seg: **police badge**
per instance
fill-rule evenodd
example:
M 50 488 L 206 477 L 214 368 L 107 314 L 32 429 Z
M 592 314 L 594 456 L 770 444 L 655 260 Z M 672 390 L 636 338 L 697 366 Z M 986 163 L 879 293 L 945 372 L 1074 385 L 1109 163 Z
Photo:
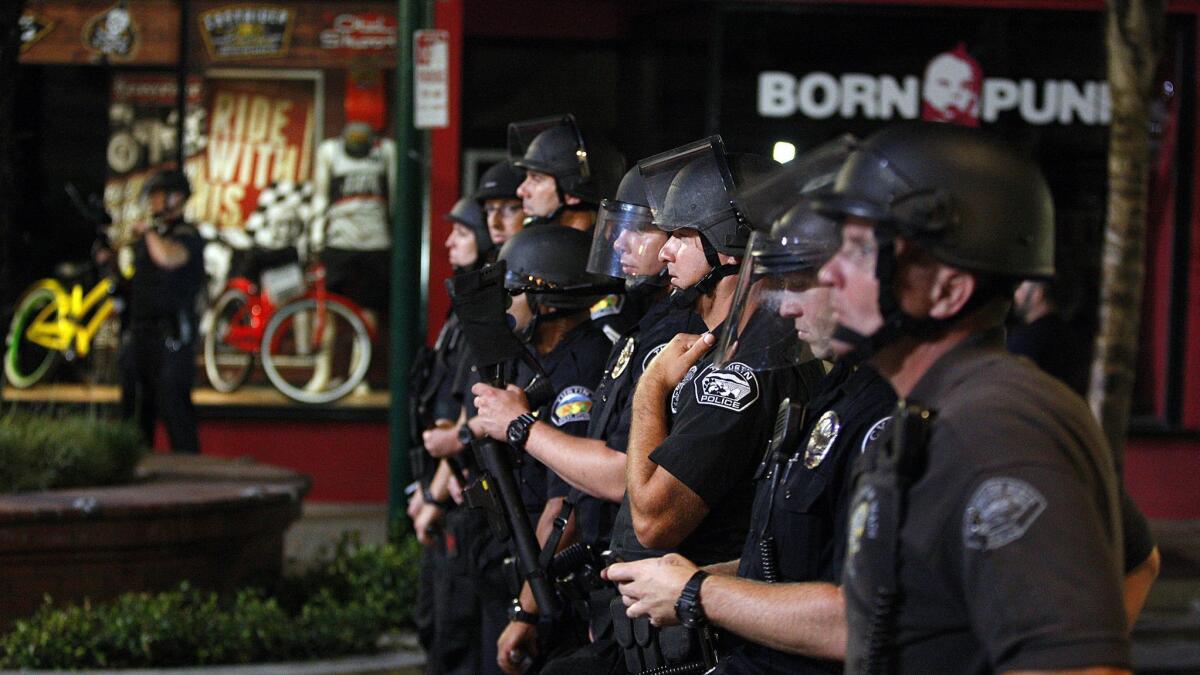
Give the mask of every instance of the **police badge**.
M 814 469 L 821 464 L 834 444 L 841 429 L 841 423 L 836 413 L 832 411 L 826 411 L 818 420 L 814 426 L 807 443 L 804 458 L 804 466 L 809 469 Z
M 611 377 L 614 381 L 623 374 L 627 367 L 632 357 L 635 347 L 636 340 L 632 337 L 628 337 L 611 371 Z

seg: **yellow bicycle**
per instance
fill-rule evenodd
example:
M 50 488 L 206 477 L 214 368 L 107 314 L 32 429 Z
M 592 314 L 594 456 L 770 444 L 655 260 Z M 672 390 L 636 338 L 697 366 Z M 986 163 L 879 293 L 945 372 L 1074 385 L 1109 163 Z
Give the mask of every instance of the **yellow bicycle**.
M 27 289 L 18 303 L 8 331 L 4 359 L 4 371 L 8 382 L 19 388 L 30 387 L 45 378 L 60 360 L 72 361 L 87 357 L 101 336 L 115 352 L 117 338 L 116 321 L 110 320 L 117 308 L 115 294 L 115 278 L 91 262 L 80 265 L 62 263 L 56 271 L 59 278 L 48 278 L 37 281 Z M 67 192 L 83 216 L 96 224 L 98 237 L 102 245 L 108 246 L 108 238 L 103 228 L 110 222 L 98 204 L 86 205 L 72 185 L 67 185 Z M 89 290 L 83 282 L 94 275 L 100 277 Z
M 87 292 L 81 282 L 72 283 L 68 291 L 58 279 L 49 278 L 38 281 L 28 288 L 17 306 L 8 334 L 4 362 L 5 373 L 9 383 L 18 388 L 30 387 L 46 377 L 61 358 L 70 361 L 87 356 L 92 350 L 93 340 L 106 326 L 106 322 L 115 312 L 113 280 L 103 277 Z

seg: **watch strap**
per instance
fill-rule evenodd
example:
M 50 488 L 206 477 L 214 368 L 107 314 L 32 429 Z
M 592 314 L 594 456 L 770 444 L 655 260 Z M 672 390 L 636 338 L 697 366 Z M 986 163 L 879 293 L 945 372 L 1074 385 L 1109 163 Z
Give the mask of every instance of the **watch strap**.
M 710 574 L 703 570 L 697 570 L 691 577 L 684 586 L 675 607 L 676 617 L 684 626 L 692 628 L 706 620 L 700 601 L 700 591 L 702 583 Z
M 526 612 L 521 606 L 518 598 L 513 598 L 507 610 L 509 621 L 525 623 L 533 625 L 538 625 L 539 617 L 538 613 Z

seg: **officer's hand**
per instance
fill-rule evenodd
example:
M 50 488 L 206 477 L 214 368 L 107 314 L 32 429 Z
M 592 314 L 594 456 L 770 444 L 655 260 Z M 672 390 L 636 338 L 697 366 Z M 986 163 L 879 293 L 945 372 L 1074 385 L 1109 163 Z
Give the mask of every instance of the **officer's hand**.
M 424 547 L 432 547 L 436 541 L 435 533 L 439 528 L 444 515 L 442 509 L 432 504 L 424 504 L 414 520 L 413 525 L 417 539 Z
M 422 432 L 422 440 L 425 448 L 432 457 L 441 458 L 455 456 L 464 449 L 458 439 L 456 429 L 452 427 L 435 427 Z
M 616 582 L 629 617 L 649 616 L 652 624 L 659 626 L 673 625 L 678 623 L 675 613 L 675 605 L 685 585 L 698 568 L 695 564 L 677 554 L 669 554 L 664 557 L 610 565 L 602 574 L 610 581 Z
M 455 503 L 460 505 L 463 504 L 464 499 L 463 492 L 464 486 L 460 484 L 459 480 L 455 475 L 451 475 L 447 482 L 447 488 L 451 497 Z
M 410 520 L 414 521 L 425 503 L 424 501 L 423 490 L 418 489 L 410 496 L 407 507 L 406 513 Z
M 654 386 L 664 389 L 674 388 L 683 378 L 687 372 L 715 343 L 715 337 L 710 332 L 699 335 L 681 333 L 675 336 L 649 363 L 639 382 L 639 386 Z
M 478 411 L 477 415 L 473 420 L 472 429 L 477 423 L 480 433 L 502 442 L 506 439 L 508 425 L 515 418 L 530 411 L 528 400 L 523 390 L 511 384 L 504 390 L 482 383 L 473 384 L 471 391 L 475 395 L 474 404 Z
M 535 656 L 537 652 L 536 635 L 536 626 L 523 622 L 511 621 L 502 633 L 497 642 L 497 663 L 501 670 L 510 675 L 516 675 L 525 669 L 527 661 Z

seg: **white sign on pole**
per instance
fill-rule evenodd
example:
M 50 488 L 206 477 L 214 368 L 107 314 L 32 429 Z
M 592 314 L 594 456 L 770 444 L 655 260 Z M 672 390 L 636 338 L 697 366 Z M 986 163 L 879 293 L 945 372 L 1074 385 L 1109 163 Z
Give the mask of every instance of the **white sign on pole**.
M 449 126 L 449 68 L 450 64 L 449 43 L 449 32 L 445 30 L 416 30 L 414 36 L 414 126 L 421 129 L 444 128 Z

